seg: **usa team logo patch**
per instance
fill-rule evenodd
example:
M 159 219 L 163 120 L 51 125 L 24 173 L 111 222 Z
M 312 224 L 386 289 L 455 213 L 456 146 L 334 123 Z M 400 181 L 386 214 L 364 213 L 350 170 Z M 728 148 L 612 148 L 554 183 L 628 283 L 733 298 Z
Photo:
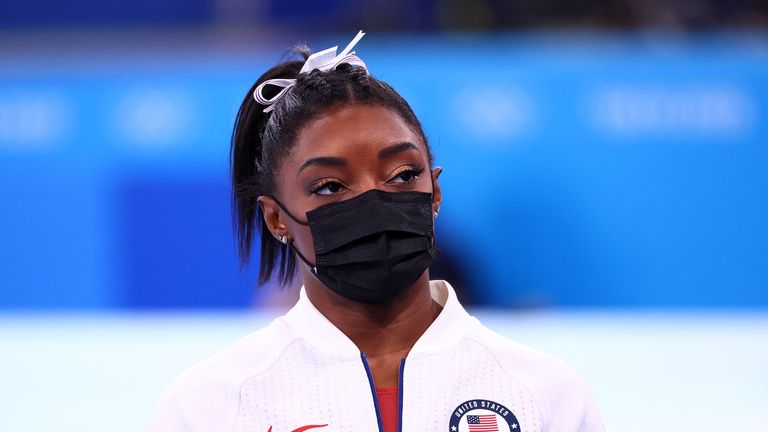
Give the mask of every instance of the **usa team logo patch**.
M 481 399 L 475 399 L 462 403 L 452 412 L 449 424 L 449 432 L 522 432 L 518 421 L 513 413 L 503 405 L 492 401 Z

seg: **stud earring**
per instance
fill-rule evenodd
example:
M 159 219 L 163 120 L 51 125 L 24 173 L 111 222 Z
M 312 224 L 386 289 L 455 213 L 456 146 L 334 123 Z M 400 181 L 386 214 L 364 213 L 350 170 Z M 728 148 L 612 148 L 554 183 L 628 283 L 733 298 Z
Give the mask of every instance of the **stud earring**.
M 287 244 L 288 239 L 287 236 L 283 235 L 276 235 L 275 233 L 274 237 L 280 242 L 284 244 Z

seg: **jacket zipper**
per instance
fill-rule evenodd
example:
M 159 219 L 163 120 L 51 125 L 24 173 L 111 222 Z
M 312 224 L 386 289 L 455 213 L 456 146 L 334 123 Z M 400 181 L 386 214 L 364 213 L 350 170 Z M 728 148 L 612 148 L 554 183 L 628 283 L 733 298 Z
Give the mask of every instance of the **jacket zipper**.
M 361 357 L 369 382 L 375 408 L 379 432 L 384 432 L 378 398 L 375 385 L 368 361 L 365 353 L 361 352 Z M 406 359 L 404 357 L 400 363 L 398 381 L 398 432 L 402 432 L 403 422 L 403 395 L 404 371 Z
M 379 432 L 384 432 L 382 420 L 379 405 L 378 398 L 371 370 L 367 360 L 366 354 L 363 352 L 361 352 L 361 358 L 368 378 L 373 399 L 376 415 L 378 427 Z
M 400 363 L 400 367 L 398 381 L 398 432 L 402 432 L 403 422 L 403 403 L 404 381 L 404 371 L 406 359 L 404 357 Z

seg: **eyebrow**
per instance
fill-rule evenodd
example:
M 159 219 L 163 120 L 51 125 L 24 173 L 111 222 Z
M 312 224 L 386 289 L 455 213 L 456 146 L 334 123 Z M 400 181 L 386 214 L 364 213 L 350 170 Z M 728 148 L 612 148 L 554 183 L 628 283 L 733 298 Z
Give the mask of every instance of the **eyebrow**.
M 378 158 L 381 160 L 386 159 L 405 151 L 412 150 L 419 152 L 418 147 L 414 144 L 410 142 L 404 142 L 395 144 L 379 151 Z
M 298 173 L 307 168 L 312 166 L 343 167 L 347 166 L 347 160 L 339 157 L 323 156 L 309 159 L 300 166 Z M 394 144 L 379 151 L 378 158 L 381 160 L 386 159 L 405 151 L 413 150 L 419 152 L 418 146 L 410 142 L 401 142 L 403 143 Z
M 345 158 L 324 156 L 322 157 L 317 157 L 309 159 L 302 164 L 297 173 L 299 173 L 306 168 L 313 166 L 343 167 L 347 166 L 347 162 Z

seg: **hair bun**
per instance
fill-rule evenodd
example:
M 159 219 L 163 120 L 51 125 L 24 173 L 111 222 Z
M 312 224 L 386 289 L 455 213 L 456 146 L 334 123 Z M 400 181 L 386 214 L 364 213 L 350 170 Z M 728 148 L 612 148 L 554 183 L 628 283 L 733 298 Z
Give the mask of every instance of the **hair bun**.
M 306 74 L 305 85 L 307 89 L 312 90 L 320 94 L 325 96 L 330 95 L 333 89 L 331 85 L 326 78 L 325 73 L 319 70 L 315 69 L 308 74 Z

